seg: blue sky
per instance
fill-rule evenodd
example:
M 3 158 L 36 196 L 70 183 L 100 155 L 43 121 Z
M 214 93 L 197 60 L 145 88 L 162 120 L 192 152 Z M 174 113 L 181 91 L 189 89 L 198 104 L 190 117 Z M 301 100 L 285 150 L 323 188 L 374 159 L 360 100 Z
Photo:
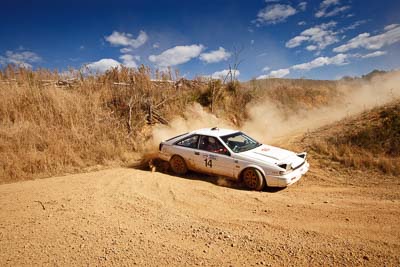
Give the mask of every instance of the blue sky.
M 121 64 L 132 67 L 144 64 L 155 68 L 164 69 L 168 66 L 179 69 L 181 74 L 189 79 L 197 75 L 216 76 L 224 74 L 229 65 L 234 63 L 234 50 L 240 50 L 239 80 L 272 77 L 326 79 L 337 79 L 344 76 L 362 75 L 374 69 L 390 70 L 400 68 L 400 1 L 324 0 L 317 1 L 297 0 L 288 1 L 260 0 L 232 1 L 225 0 L 199 1 L 74 1 L 27 1 L 11 0 L 1 2 L 0 17 L 0 67 L 10 63 L 22 65 L 36 69 L 40 67 L 63 71 L 70 67 L 77 69 L 85 66 L 92 71 L 103 71 L 107 68 Z

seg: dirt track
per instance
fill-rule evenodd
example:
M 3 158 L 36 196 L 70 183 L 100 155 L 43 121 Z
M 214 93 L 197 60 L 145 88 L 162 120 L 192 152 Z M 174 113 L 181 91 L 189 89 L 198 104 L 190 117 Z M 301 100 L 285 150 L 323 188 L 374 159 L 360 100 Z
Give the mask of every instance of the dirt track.
M 237 187 L 231 188 L 220 186 L 220 179 L 191 174 L 187 179 L 160 173 L 121 168 L 83 174 L 1 185 L 0 190 L 0 266 L 35 265 L 215 265 L 221 266 L 262 265 L 386 265 L 400 266 L 400 189 L 398 177 L 386 178 L 381 182 L 382 177 L 371 177 L 365 180 L 365 174 L 348 172 L 338 173 L 332 168 L 325 170 L 315 162 L 313 168 L 299 183 L 287 189 L 275 192 L 250 192 Z

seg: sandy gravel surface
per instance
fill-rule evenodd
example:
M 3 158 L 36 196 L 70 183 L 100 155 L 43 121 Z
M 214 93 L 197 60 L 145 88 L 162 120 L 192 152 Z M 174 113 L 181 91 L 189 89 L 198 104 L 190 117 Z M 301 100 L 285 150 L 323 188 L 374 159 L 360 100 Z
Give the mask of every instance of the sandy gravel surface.
M 251 192 L 217 178 L 194 174 L 182 178 L 167 174 L 123 168 L 9 184 L 0 185 L 0 266 L 53 265 L 67 266 L 76 265 L 205 265 L 209 266 L 306 265 L 320 266 L 339 265 L 400 266 L 400 177 L 381 177 L 329 167 L 325 168 L 311 158 L 312 169 L 300 182 L 286 189 L 277 191 Z

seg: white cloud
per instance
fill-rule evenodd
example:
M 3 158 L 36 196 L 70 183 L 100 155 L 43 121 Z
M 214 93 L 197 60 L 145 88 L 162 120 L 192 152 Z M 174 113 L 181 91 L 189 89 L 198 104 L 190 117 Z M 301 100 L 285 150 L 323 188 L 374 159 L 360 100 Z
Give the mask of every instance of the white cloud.
M 357 21 L 350 25 L 341 29 L 340 32 L 342 33 L 346 31 L 355 29 L 361 25 L 367 22 L 369 20 L 360 20 L 358 21 Z
M 129 53 L 133 52 L 133 49 L 128 47 L 123 47 L 125 48 L 121 48 L 120 51 L 120 52 L 126 54 L 124 53 Z
M 387 54 L 387 52 L 385 51 L 377 51 L 370 53 L 362 56 L 362 58 L 366 58 L 377 57 L 382 56 Z
M 352 49 L 360 48 L 364 48 L 370 50 L 376 50 L 388 45 L 390 45 L 400 41 L 400 26 L 394 26 L 388 28 L 390 29 L 381 34 L 371 36 L 370 33 L 363 33 L 353 38 L 346 43 L 333 49 L 334 52 L 344 52 L 348 51 Z
M 370 58 L 382 56 L 387 54 L 387 52 L 385 51 L 377 51 L 363 55 L 360 55 L 361 58 Z
M 349 7 L 351 6 L 338 6 L 340 5 L 340 1 L 338 0 L 324 0 L 320 5 L 319 10 L 316 12 L 315 17 L 319 18 L 322 17 L 329 17 L 334 16 L 351 8 Z M 331 9 L 330 11 L 328 10 Z
M 313 51 L 317 50 L 318 47 L 314 45 L 309 45 L 305 48 L 309 51 Z
M 306 22 L 305 21 L 302 21 L 298 22 L 299 27 L 300 26 L 302 26 L 306 25 Z
M 155 49 L 157 49 L 161 46 L 160 45 L 159 43 L 155 43 L 151 46 Z
M 197 58 L 205 47 L 202 45 L 189 45 L 185 46 L 176 46 L 172 48 L 166 50 L 158 55 L 150 55 L 148 59 L 159 67 L 161 68 L 165 68 L 169 66 L 173 66 L 185 63 L 189 61 L 193 58 Z
M 286 42 L 285 46 L 288 48 L 293 48 L 298 46 L 301 45 L 302 42 L 311 39 L 307 36 L 305 36 L 299 35 L 301 36 L 297 36 L 291 39 L 287 42 Z
M 266 72 L 270 70 L 270 67 L 269 66 L 265 66 L 262 70 L 264 72 Z
M 350 9 L 350 6 L 343 6 L 341 7 L 336 7 L 331 11 L 324 14 L 323 17 L 329 17 L 336 16 L 336 15 L 349 9 Z
M 348 55 L 344 54 L 339 54 L 333 57 L 319 57 L 309 62 L 304 63 L 295 65 L 291 67 L 290 68 L 294 70 L 307 70 L 307 71 L 312 69 L 317 68 L 328 65 L 344 65 L 350 63 L 347 61 Z
M 298 8 L 302 11 L 305 11 L 307 7 L 307 2 L 301 2 L 298 4 Z
M 351 58 L 362 58 L 362 59 L 375 57 L 382 56 L 388 53 L 385 51 L 377 51 L 367 54 L 361 55 L 363 54 L 344 54 L 340 53 L 332 57 L 317 57 L 311 61 L 300 64 L 293 65 L 288 68 L 281 69 L 272 71 L 267 75 L 261 75 L 256 78 L 258 79 L 262 79 L 274 77 L 277 78 L 281 78 L 289 74 L 291 70 L 306 71 L 317 68 L 330 65 L 340 66 L 345 65 L 350 63 L 349 60 Z
M 400 24 L 391 24 L 384 27 L 385 32 L 386 31 L 388 31 L 395 28 L 399 26 Z
M 281 78 L 288 75 L 289 73 L 290 75 L 290 70 L 288 69 L 280 69 L 278 70 L 274 70 L 269 73 L 268 77 L 271 78 Z
M 93 73 L 103 73 L 112 68 L 118 67 L 122 64 L 121 63 L 113 59 L 105 58 L 98 61 L 87 64 L 85 66 L 88 72 Z
M 145 44 L 148 39 L 148 35 L 144 31 L 140 31 L 138 37 L 135 39 L 132 34 L 123 32 L 113 31 L 113 32 L 110 36 L 106 36 L 105 39 L 107 41 L 111 44 L 115 46 L 122 46 L 134 48 L 137 48 Z
M 269 76 L 265 74 L 261 75 L 255 78 L 258 80 L 262 79 L 266 79 L 270 77 Z
M 103 73 L 113 68 L 118 68 L 123 65 L 124 66 L 131 68 L 137 68 L 137 64 L 136 61 L 140 61 L 140 56 L 137 56 L 126 54 L 119 56 L 119 59 L 121 59 L 122 63 L 113 59 L 107 58 L 101 59 L 101 60 L 85 64 L 83 68 L 86 73 Z
M 231 56 L 231 53 L 226 51 L 223 47 L 219 47 L 219 49 L 206 53 L 204 53 L 200 54 L 200 60 L 201 60 L 207 63 L 214 63 L 226 60 Z
M 289 5 L 279 4 L 272 4 L 262 9 L 258 12 L 256 22 L 260 23 L 273 24 L 274 24 L 285 21 L 287 18 L 297 13 L 296 9 Z
M 270 77 L 269 75 L 265 74 L 259 76 L 255 79 L 265 79 Z M 262 72 L 267 72 L 271 69 L 270 68 L 269 66 L 265 66 L 262 70 Z
M 320 7 L 321 8 L 327 8 L 332 5 L 338 5 L 340 2 L 340 0 L 325 0 L 321 2 Z
M 319 9 L 315 15 L 317 17 L 323 17 L 325 14 L 327 9 L 331 6 L 337 5 L 339 4 L 339 0 L 325 0 L 321 2 Z
M 211 76 L 211 78 L 216 79 L 225 79 L 230 72 L 235 75 L 235 77 L 239 76 L 240 75 L 240 71 L 238 70 L 232 70 L 232 71 L 228 69 L 223 70 L 214 72 Z
M 267 75 L 261 75 L 257 77 L 257 79 L 274 78 L 281 78 L 286 76 L 291 73 L 289 72 L 292 70 L 297 70 L 308 71 L 312 69 L 321 67 L 329 65 L 338 65 L 338 66 L 347 64 L 349 63 L 347 60 L 349 56 L 345 54 L 338 54 L 338 55 L 331 57 L 319 57 L 309 62 L 304 63 L 291 66 L 292 67 L 269 71 L 271 72 Z
M 311 48 L 317 48 L 315 49 L 322 50 L 326 48 L 326 47 L 339 41 L 337 36 L 337 32 L 333 31 L 333 27 L 335 27 L 337 23 L 333 21 L 329 22 L 318 25 L 305 30 L 299 35 L 293 38 L 286 42 L 285 46 L 289 48 L 293 48 L 299 46 L 304 42 L 308 42 L 312 44 Z
M 270 77 L 266 74 L 262 74 L 264 75 L 260 75 L 255 78 L 256 80 L 265 79 L 269 78 Z
M 17 49 L 21 52 L 6 51 L 6 52 L 4 56 L 0 56 L 0 65 L 4 65 L 11 64 L 27 68 L 32 68 L 32 67 L 31 63 L 35 63 L 41 61 L 41 57 L 39 56 L 35 53 L 30 51 L 20 51 L 20 49 Z
M 137 64 L 134 60 L 138 58 L 132 55 L 126 54 L 125 55 L 121 55 L 119 58 L 121 59 L 124 66 L 131 68 L 137 68 Z

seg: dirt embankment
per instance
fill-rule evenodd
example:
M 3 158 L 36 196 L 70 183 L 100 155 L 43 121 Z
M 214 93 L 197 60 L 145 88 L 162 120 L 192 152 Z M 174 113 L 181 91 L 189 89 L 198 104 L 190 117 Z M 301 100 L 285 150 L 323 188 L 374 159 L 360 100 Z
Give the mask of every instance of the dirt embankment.
M 346 81 L 325 81 L 270 79 L 245 83 L 235 81 L 225 84 L 218 80 L 207 81 L 178 79 L 171 83 L 172 76 L 163 77 L 169 79 L 152 81 L 152 70 L 142 66 L 137 69 L 122 68 L 111 70 L 102 75 L 85 77 L 77 73 L 71 73 L 73 80 L 63 81 L 62 75 L 46 70 L 14 69 L 10 67 L 0 71 L 0 183 L 5 183 L 77 172 L 99 165 L 104 166 L 128 166 L 135 158 L 135 154 L 145 152 L 156 147 L 161 139 L 169 138 L 173 135 L 200 127 L 226 126 L 243 129 L 261 141 L 270 142 L 296 133 L 314 129 L 332 121 L 387 102 L 400 95 L 399 85 L 400 76 L 398 71 L 374 76 L 369 79 L 357 79 Z M 169 122 L 169 128 L 162 125 L 153 126 L 154 122 Z

